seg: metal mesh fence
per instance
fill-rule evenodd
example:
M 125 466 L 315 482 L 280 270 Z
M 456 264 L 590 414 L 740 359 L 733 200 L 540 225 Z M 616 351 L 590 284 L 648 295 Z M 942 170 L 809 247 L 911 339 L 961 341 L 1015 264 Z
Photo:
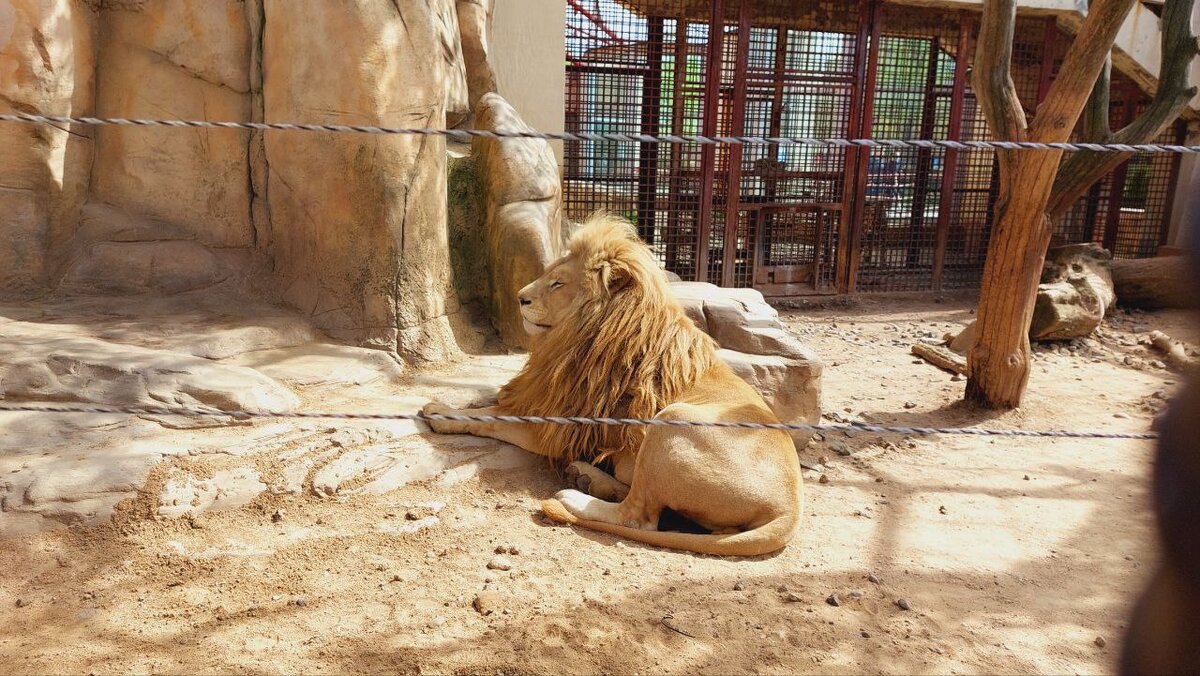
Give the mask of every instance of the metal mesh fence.
M 991 137 L 966 80 L 975 41 L 977 14 L 864 0 L 857 3 L 805 0 L 567 0 L 567 131 L 866 138 L 983 139 Z M 982 271 L 997 194 L 997 167 L 993 150 L 827 148 L 768 145 L 646 144 L 584 141 L 564 143 L 564 198 L 567 217 L 577 220 L 602 207 L 633 221 L 664 267 L 684 279 L 758 288 L 769 296 L 838 292 L 919 290 L 976 286 Z M 1055 242 L 1098 241 L 1123 257 L 1154 255 L 1166 229 L 1178 156 L 1141 154 L 1104 179 L 1056 227 Z M 1049 18 L 1020 18 L 1014 47 L 1013 74 L 1023 104 L 1031 117 L 1054 78 L 1070 40 Z M 1123 77 L 1114 74 L 1112 120 L 1116 127 L 1145 104 L 1147 97 Z M 1175 143 L 1179 132 L 1173 129 L 1158 140 Z

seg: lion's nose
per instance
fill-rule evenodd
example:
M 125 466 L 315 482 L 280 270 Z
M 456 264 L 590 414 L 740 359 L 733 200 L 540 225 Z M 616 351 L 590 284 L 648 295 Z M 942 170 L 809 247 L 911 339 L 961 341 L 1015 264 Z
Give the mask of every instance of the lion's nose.
M 521 306 L 527 306 L 532 304 L 532 300 L 522 295 L 519 298 L 519 302 Z

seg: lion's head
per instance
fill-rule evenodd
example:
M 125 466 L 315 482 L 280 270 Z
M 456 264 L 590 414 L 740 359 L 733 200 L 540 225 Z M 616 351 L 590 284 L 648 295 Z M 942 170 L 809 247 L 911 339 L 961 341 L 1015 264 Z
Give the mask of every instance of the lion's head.
M 614 216 L 598 213 L 586 221 L 567 244 L 567 253 L 549 266 L 542 276 L 519 291 L 520 310 L 526 331 L 533 335 L 540 335 L 573 317 L 598 311 L 614 302 L 617 296 L 629 289 L 631 298 L 621 298 L 627 305 L 636 295 L 639 306 L 649 302 L 658 305 L 667 292 L 665 277 L 656 264 L 650 249 L 639 240 L 630 224 Z
M 600 417 L 653 417 L 716 362 L 715 347 L 710 338 L 694 326 L 670 293 L 665 276 L 648 247 L 638 239 L 629 223 L 603 212 L 589 218 L 567 244 L 567 253 L 548 267 L 544 275 L 520 291 L 520 308 L 527 331 L 538 336 L 526 367 L 500 392 L 500 405 L 519 415 L 570 415 Z M 544 425 L 540 429 L 544 454 L 565 462 L 637 447 L 643 434 L 641 428 L 574 425 Z

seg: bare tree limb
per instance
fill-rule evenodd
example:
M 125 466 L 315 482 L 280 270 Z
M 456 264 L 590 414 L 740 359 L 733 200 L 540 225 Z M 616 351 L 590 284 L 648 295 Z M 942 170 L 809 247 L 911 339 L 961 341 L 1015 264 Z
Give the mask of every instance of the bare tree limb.
M 1067 141 L 1094 87 L 1095 82 L 1109 55 L 1117 34 L 1136 0 L 1094 0 L 1089 7 L 1088 14 L 1066 55 L 1057 77 L 1051 85 L 1029 130 L 1031 140 L 1042 142 L 1062 142 Z
M 980 21 L 979 34 L 972 78 L 972 86 L 989 125 L 996 137 L 1003 140 L 1025 140 L 1027 121 L 1011 75 L 1012 49 L 1015 27 L 1017 0 L 998 0 L 984 3 Z
M 1189 71 L 1193 59 L 1200 51 L 1197 41 L 1191 30 L 1191 19 L 1196 0 L 1167 0 L 1164 5 L 1161 21 L 1162 29 L 1162 45 L 1158 87 L 1150 104 L 1142 114 L 1125 127 L 1115 133 L 1110 133 L 1102 141 L 1115 143 L 1134 144 L 1149 142 L 1180 116 L 1197 93 L 1197 88 L 1189 85 Z M 1060 219 L 1093 184 L 1129 158 L 1132 154 L 1086 151 L 1075 153 L 1061 165 L 1056 178 L 1053 194 L 1047 210 L 1052 222 Z M 1093 101 L 1088 104 L 1099 112 L 1099 103 Z M 1105 96 L 1104 110 L 1108 110 Z M 1089 124 L 1088 135 L 1093 132 Z
M 1106 59 L 1083 111 L 1084 141 L 1096 143 L 1107 143 L 1111 135 L 1110 112 L 1111 73 L 1112 63 L 1111 52 Z

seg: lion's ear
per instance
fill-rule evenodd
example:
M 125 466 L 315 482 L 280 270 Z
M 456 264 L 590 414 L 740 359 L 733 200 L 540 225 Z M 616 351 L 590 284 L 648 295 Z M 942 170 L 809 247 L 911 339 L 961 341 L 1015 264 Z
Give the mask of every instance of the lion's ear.
M 618 260 L 612 260 L 601 264 L 599 270 L 600 282 L 603 288 L 607 289 L 610 295 L 614 295 L 627 288 L 633 280 L 633 276 L 627 265 Z

